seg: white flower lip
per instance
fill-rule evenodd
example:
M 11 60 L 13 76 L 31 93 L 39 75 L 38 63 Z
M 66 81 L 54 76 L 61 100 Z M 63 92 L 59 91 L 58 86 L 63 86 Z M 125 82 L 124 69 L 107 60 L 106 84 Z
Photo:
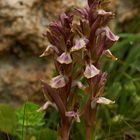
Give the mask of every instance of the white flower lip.
M 84 39 L 82 38 L 78 39 L 77 39 L 75 43 L 75 44 L 76 45 L 71 48 L 71 52 L 77 51 L 83 49 L 81 48 L 86 48 L 86 43 Z
M 39 56 L 42 57 L 47 56 L 52 53 L 53 49 L 52 49 L 51 45 L 48 45 L 44 52 Z
M 98 15 L 104 15 L 102 16 L 107 15 L 113 15 L 113 13 L 111 12 L 106 12 L 105 10 L 101 9 L 100 8 L 97 12 Z
M 107 105 L 115 103 L 115 101 L 113 101 L 104 97 L 99 97 L 96 102 L 99 104 L 103 104 Z
M 69 53 L 67 52 L 65 52 L 61 54 L 57 59 L 58 62 L 62 64 L 68 64 L 72 63 L 72 59 Z
M 100 73 L 100 69 L 99 71 L 94 65 L 90 64 L 89 63 L 86 67 L 86 68 L 84 72 L 84 76 L 89 79 L 92 78 Z
M 95 108 L 97 103 L 100 104 L 108 105 L 113 104 L 116 102 L 114 101 L 113 101 L 104 97 L 97 97 L 99 98 L 94 98 L 91 102 L 91 108 L 94 109 Z
M 55 103 L 53 103 L 49 101 L 46 102 L 46 103 L 37 110 L 37 112 L 41 112 L 47 110 L 49 106 L 50 106 L 54 107 L 58 112 L 58 109 Z
M 51 87 L 56 89 L 64 87 L 67 83 L 67 80 L 66 76 L 60 75 L 57 76 L 51 79 L 53 80 L 50 81 L 50 85 Z

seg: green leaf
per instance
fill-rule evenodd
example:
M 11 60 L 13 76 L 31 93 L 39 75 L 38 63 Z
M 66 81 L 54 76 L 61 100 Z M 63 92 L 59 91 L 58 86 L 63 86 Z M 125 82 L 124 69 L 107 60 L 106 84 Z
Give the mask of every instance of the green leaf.
M 37 112 L 37 111 L 39 108 L 39 106 L 35 104 L 28 102 L 24 104 L 21 108 L 17 109 L 17 114 L 19 122 L 20 125 L 29 126 L 40 126 L 44 124 L 43 119 L 45 114 L 42 112 Z
M 15 134 L 15 132 L 17 125 L 17 117 L 15 111 L 15 109 L 9 105 L 3 104 L 1 104 L 0 107 L 0 131 L 11 134 Z

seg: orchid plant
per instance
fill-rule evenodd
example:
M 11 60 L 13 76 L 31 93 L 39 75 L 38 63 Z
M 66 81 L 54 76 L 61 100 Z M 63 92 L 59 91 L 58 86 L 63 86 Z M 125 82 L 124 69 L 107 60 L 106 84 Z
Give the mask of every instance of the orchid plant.
M 97 108 L 98 104 L 111 104 L 115 102 L 103 97 L 104 89 L 107 78 L 107 73 L 101 70 L 101 57 L 105 56 L 114 60 L 118 60 L 109 50 L 116 41 L 118 41 L 119 37 L 111 32 L 110 28 L 107 25 L 114 16 L 115 15 L 111 12 L 106 11 L 108 3 L 107 1 L 99 0 L 88 0 L 88 6 L 84 8 L 75 8 L 74 10 L 67 13 L 61 13 L 59 21 L 54 21 L 49 24 L 47 31 L 43 35 L 48 38 L 49 44 L 46 49 L 40 57 L 45 57 L 52 54 L 57 75 L 49 82 L 42 81 L 43 90 L 47 101 L 38 111 L 44 111 L 50 106 L 54 107 L 60 114 L 61 119 L 59 124 L 58 133 L 59 136 L 58 139 L 63 140 L 69 140 L 70 132 L 72 125 L 74 121 L 80 122 L 80 117 L 83 116 L 85 121 L 86 135 L 86 140 L 91 140 L 91 132 L 93 126 L 95 122 Z M 82 106 L 81 103 L 81 99 L 77 93 L 78 88 L 84 91 L 83 93 L 87 96 L 87 99 Z M 85 81 L 81 81 L 84 77 Z

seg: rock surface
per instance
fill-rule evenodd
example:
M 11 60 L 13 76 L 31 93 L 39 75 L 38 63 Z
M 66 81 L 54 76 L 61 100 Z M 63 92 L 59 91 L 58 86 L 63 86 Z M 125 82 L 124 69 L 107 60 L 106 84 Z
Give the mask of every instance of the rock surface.
M 46 47 L 47 41 L 42 37 L 42 33 L 46 30 L 46 26 L 48 25 L 49 21 L 55 18 L 58 18 L 58 15 L 67 8 L 69 8 L 75 5 L 84 6 L 85 0 L 82 1 L 78 0 L 54 0 L 56 1 L 48 0 L 0 0 L 0 102 L 7 102 L 16 105 L 26 101 L 44 102 L 44 98 L 42 92 L 40 82 L 41 79 L 50 79 L 52 74 L 53 64 L 49 63 L 49 59 L 43 59 L 38 57 Z

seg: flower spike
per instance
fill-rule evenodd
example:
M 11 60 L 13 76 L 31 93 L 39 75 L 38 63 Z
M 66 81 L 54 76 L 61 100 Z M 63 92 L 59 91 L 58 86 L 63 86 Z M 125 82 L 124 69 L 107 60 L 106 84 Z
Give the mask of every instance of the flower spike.
M 87 0 L 88 4 L 85 8 L 74 8 L 74 11 L 69 10 L 65 13 L 61 13 L 59 20 L 51 22 L 48 26 L 48 29 L 44 35 L 48 40 L 51 45 L 48 46 L 45 51 L 41 56 L 46 56 L 52 53 L 54 56 L 53 58 L 57 76 L 52 79 L 49 84 L 43 81 L 42 82 L 43 91 L 45 96 L 48 100 L 38 111 L 42 111 L 46 110 L 50 106 L 55 107 L 60 114 L 60 119 L 58 131 L 58 139 L 66 140 L 70 140 L 70 131 L 74 120 L 75 121 L 80 122 L 80 116 L 84 116 L 84 122 L 86 130 L 86 134 L 85 139 L 88 140 L 92 139 L 92 127 L 96 120 L 97 107 L 101 104 L 109 105 L 115 102 L 103 97 L 106 82 L 107 78 L 107 73 L 101 69 L 102 59 L 99 59 L 104 55 L 105 55 L 113 60 L 118 60 L 109 50 L 116 41 L 120 38 L 112 32 L 108 26 L 108 22 L 115 16 L 113 12 L 106 11 L 103 9 L 107 9 L 108 0 Z M 80 94 L 84 94 L 84 96 Z

